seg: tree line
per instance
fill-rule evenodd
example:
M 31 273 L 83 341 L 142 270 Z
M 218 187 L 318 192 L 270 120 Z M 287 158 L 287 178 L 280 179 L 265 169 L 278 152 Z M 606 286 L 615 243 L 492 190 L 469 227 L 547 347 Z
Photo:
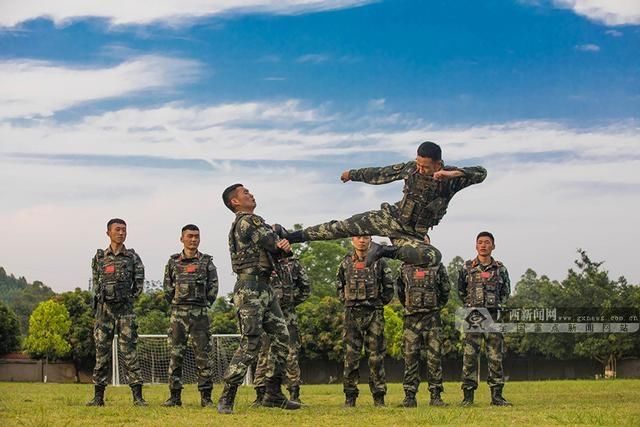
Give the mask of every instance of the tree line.
M 40 282 L 28 283 L 25 279 L 7 275 L 4 269 L 0 269 L 0 354 L 23 348 L 35 358 L 65 358 L 73 361 L 77 370 L 92 368 L 95 356 L 92 332 L 93 318 L 91 292 L 77 288 L 73 291 L 57 294 Z M 302 342 L 301 358 L 337 361 L 342 360 L 342 337 L 343 307 L 336 295 L 336 270 L 339 263 L 351 249 L 348 239 L 325 242 L 311 242 L 295 246 L 295 251 L 306 270 L 312 285 L 312 293 L 309 299 L 298 307 L 300 331 Z M 640 312 L 640 287 L 629 284 L 625 278 L 611 279 L 601 263 L 592 261 L 585 251 L 579 250 L 575 265 L 561 281 L 552 280 L 529 269 L 515 284 L 507 308 L 564 307 L 590 307 L 606 311 L 624 307 Z M 532 355 L 556 359 L 592 358 L 607 366 L 622 358 L 640 355 L 640 333 L 580 334 L 510 334 L 506 336 L 507 351 L 514 355 Z M 166 334 L 169 326 L 170 306 L 164 297 L 160 281 L 151 281 L 146 284 L 145 291 L 135 303 L 134 309 L 137 316 L 140 334 Z M 462 355 L 462 335 L 455 325 L 454 312 L 462 305 L 457 296 L 457 278 L 464 259 L 456 256 L 447 266 L 452 288 L 450 299 L 442 311 L 443 329 L 443 357 L 457 359 Z M 402 305 L 395 299 L 385 309 L 387 350 L 389 357 L 402 358 Z M 230 302 L 231 294 L 218 298 L 209 310 L 212 334 L 238 333 L 235 310 Z M 52 341 L 51 335 L 38 329 L 59 328 L 60 340 L 44 345 L 38 333 Z M 42 318 L 55 318 L 57 323 L 43 322 Z M 392 261 L 391 266 L 398 273 L 399 263 Z

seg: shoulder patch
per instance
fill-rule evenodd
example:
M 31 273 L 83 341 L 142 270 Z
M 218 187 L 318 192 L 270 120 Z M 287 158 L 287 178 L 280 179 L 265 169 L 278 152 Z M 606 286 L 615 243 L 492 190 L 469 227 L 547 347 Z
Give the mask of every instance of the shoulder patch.
M 97 249 L 96 254 L 97 257 L 100 258 L 104 257 L 104 250 L 102 249 Z
M 258 226 L 262 225 L 262 221 L 260 217 L 256 216 L 253 216 L 251 219 L 253 224 L 257 226 Z
M 392 166 L 392 169 L 395 171 L 399 171 L 403 169 L 405 165 L 404 163 L 399 163 L 401 164 L 396 164 Z
M 175 260 L 180 258 L 181 254 L 179 253 L 177 253 L 172 255 L 171 254 L 170 258 Z

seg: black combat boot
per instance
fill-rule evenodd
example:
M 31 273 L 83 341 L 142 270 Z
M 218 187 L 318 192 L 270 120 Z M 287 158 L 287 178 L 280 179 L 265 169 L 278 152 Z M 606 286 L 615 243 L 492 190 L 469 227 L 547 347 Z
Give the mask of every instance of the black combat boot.
M 288 388 L 288 390 L 290 394 L 290 400 L 297 403 L 302 404 L 302 403 L 299 396 L 300 394 L 300 386 L 292 386 Z
M 262 406 L 267 407 L 275 407 L 288 410 L 293 410 L 300 409 L 301 405 L 298 403 L 288 400 L 281 390 L 281 379 L 271 378 L 266 378 L 266 385 L 265 394 L 262 402 Z
M 264 386 L 257 386 L 259 387 L 255 387 L 256 397 L 255 401 L 251 404 L 251 407 L 258 407 L 262 406 L 262 401 L 264 397 L 266 387 Z
M 86 406 L 104 406 L 104 398 L 105 386 L 99 385 L 95 385 L 94 388 L 94 395 L 93 399 L 86 404 Z
M 374 406 L 378 407 L 382 407 L 386 406 L 385 403 L 385 399 L 384 401 L 385 394 L 383 393 L 374 393 L 373 396 Z
M 398 248 L 394 246 L 386 245 L 382 245 L 372 242 L 368 251 L 365 262 L 367 267 L 369 267 L 375 263 L 378 259 L 383 258 L 395 258 Z
M 355 407 L 356 405 L 357 395 L 358 397 L 357 393 L 356 393 L 349 392 L 345 393 L 345 402 L 344 406 L 347 407 Z
M 182 405 L 181 398 L 181 389 L 170 389 L 170 397 L 160 406 L 167 407 L 171 407 L 180 406 Z
M 217 409 L 218 413 L 223 414 L 233 414 L 233 407 L 238 386 L 225 383 L 224 389 L 222 394 L 218 402 Z
M 463 388 L 463 393 L 464 397 L 462 402 L 461 403 L 462 406 L 468 406 L 473 405 L 474 401 L 474 389 L 466 388 L 464 390 Z
M 405 390 L 405 397 L 401 405 L 401 407 L 409 408 L 413 408 L 417 407 L 417 404 L 416 395 L 414 392 Z
M 136 384 L 131 386 L 133 401 L 134 406 L 148 406 L 147 402 L 144 399 L 142 393 L 142 384 Z
M 430 401 L 429 405 L 432 406 L 448 406 L 441 398 L 441 390 L 439 389 L 433 389 L 431 390 L 430 391 Z
M 496 406 L 512 406 L 512 404 L 505 399 L 502 395 L 503 385 L 497 385 L 492 387 L 491 388 L 491 405 Z
M 212 399 L 211 400 L 212 389 L 202 389 L 201 391 L 200 389 L 201 401 L 201 407 L 213 407 L 214 405 Z

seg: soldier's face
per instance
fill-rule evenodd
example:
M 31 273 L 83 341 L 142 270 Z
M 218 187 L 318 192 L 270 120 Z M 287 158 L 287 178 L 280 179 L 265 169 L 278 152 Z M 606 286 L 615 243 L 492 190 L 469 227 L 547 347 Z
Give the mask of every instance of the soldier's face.
M 183 244 L 185 249 L 191 250 L 193 251 L 198 249 L 200 241 L 200 232 L 193 230 L 186 230 L 181 236 L 180 240 Z
M 107 231 L 107 235 L 108 235 L 112 243 L 119 244 L 123 244 L 126 239 L 127 233 L 127 229 L 126 225 L 116 223 L 111 225 Z
M 491 256 L 492 252 L 495 248 L 495 246 L 493 242 L 490 238 L 486 236 L 481 236 L 483 237 L 478 238 L 476 242 L 476 250 L 478 255 L 485 256 Z
M 436 161 L 430 158 L 426 157 L 416 156 L 416 167 L 419 174 L 426 175 L 433 175 L 434 173 L 442 168 L 442 161 Z
M 231 198 L 231 204 L 235 207 L 236 211 L 240 211 L 253 210 L 256 206 L 256 202 L 254 197 L 249 191 L 249 190 L 243 187 L 239 187 L 235 190 L 235 194 L 233 198 Z
M 367 251 L 371 243 L 371 237 L 369 236 L 354 236 L 356 237 L 352 237 L 352 245 L 356 250 L 361 251 Z

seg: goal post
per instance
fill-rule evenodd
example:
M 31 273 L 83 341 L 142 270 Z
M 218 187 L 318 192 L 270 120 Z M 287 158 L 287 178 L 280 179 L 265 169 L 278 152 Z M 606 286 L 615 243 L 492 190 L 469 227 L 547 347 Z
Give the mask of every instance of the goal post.
M 167 335 L 158 334 L 158 335 L 143 334 L 138 336 L 137 352 L 144 383 L 149 384 L 168 384 L 168 372 L 170 357 L 170 352 Z M 235 351 L 239 346 L 241 334 L 212 334 L 211 339 L 211 352 L 210 357 L 213 362 L 213 378 L 215 383 L 220 383 Z M 118 346 L 118 335 L 115 335 L 112 345 L 112 385 L 127 384 L 126 368 L 124 362 L 124 356 Z M 183 371 L 182 380 L 183 384 L 190 384 L 197 383 L 197 370 L 193 348 L 189 339 L 183 362 Z M 248 372 L 245 384 L 251 383 L 250 373 Z

